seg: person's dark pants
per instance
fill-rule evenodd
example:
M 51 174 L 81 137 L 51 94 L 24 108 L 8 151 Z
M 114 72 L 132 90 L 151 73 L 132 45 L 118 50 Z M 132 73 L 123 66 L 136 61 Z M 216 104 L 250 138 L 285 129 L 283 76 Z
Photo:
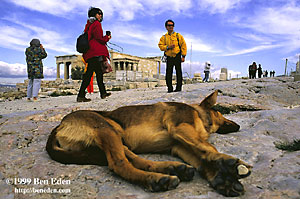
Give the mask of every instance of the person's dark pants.
M 204 71 L 205 75 L 205 79 L 204 77 L 203 82 L 207 82 L 209 79 L 209 71 Z
M 182 77 L 181 60 L 181 54 L 179 53 L 175 56 L 177 57 L 167 57 L 167 61 L 166 66 L 167 64 L 166 71 L 166 83 L 168 88 L 168 92 L 172 92 L 173 90 L 172 82 L 173 68 L 175 65 L 176 75 L 176 81 L 177 79 L 176 87 L 176 91 L 181 91 L 182 87 Z
M 78 95 L 78 97 L 85 97 L 85 91 L 88 86 L 90 83 L 93 72 L 95 72 L 98 86 L 100 93 L 101 96 L 105 94 L 106 92 L 105 86 L 103 82 L 102 63 L 103 65 L 102 61 L 100 61 L 99 57 L 94 57 L 87 60 L 88 64 L 87 71 L 83 74 L 82 81 L 83 79 Z

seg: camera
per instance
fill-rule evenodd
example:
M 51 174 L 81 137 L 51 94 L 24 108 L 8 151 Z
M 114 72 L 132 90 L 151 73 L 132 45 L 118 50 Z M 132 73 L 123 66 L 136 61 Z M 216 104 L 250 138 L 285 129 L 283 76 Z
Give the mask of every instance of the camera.
M 111 35 L 111 31 L 106 31 L 106 35 L 109 36 Z

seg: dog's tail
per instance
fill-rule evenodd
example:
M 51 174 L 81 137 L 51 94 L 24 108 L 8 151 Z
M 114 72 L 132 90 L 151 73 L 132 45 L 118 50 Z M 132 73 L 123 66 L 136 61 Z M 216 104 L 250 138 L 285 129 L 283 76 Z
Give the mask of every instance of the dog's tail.
M 94 165 L 99 165 L 104 166 L 108 165 L 106 157 L 104 152 L 99 148 L 95 146 L 91 147 L 89 147 L 81 151 L 68 151 L 61 148 L 56 136 L 59 125 L 55 128 L 54 128 L 48 138 L 48 140 L 46 146 L 46 150 L 51 158 L 52 159 L 58 162 L 65 164 L 74 164 L 85 165 L 89 164 Z

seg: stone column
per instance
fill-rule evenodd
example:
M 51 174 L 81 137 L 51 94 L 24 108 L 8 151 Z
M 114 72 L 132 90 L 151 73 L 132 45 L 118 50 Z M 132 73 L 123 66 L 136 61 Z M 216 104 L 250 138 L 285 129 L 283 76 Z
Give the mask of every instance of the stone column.
M 161 73 L 161 61 L 158 61 L 158 70 L 159 74 L 158 75 L 162 74 Z
M 129 69 L 130 71 L 134 71 L 133 67 L 133 63 L 129 63 Z
M 135 71 L 138 71 L 138 64 L 136 63 L 134 63 L 134 67 Z
M 70 65 L 72 65 L 72 62 L 66 62 L 67 70 L 67 79 L 71 78 L 70 77 Z
M 57 79 L 60 79 L 60 63 L 57 63 Z
M 66 62 L 64 62 L 64 80 L 67 80 L 68 78 L 68 67 Z

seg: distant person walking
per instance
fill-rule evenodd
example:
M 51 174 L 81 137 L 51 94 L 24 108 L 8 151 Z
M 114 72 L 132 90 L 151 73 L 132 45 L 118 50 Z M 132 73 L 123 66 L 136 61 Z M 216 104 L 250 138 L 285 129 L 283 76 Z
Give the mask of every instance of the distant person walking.
M 253 62 L 252 67 L 252 77 L 253 79 L 256 78 L 257 67 L 256 62 Z
M 182 35 L 178 33 L 174 32 L 174 25 L 175 25 L 174 21 L 173 21 L 169 19 L 165 23 L 165 27 L 167 31 L 167 33 L 161 37 L 158 45 L 161 51 L 165 51 L 166 57 L 167 55 L 166 68 L 166 82 L 168 89 L 168 93 L 173 92 L 172 80 L 173 71 L 173 67 L 175 66 L 176 74 L 176 88 L 174 92 L 178 92 L 182 90 L 182 73 L 181 62 L 184 62 L 187 51 L 187 49 L 185 41 Z
M 111 93 L 107 93 L 103 81 L 103 75 L 104 71 L 102 71 L 105 63 L 109 57 L 109 53 L 107 49 L 106 44 L 111 38 L 110 34 L 103 36 L 103 31 L 101 23 L 103 19 L 103 13 L 101 9 L 93 7 L 91 7 L 88 12 L 89 19 L 87 21 L 84 32 L 88 31 L 89 46 L 90 46 L 89 50 L 85 53 L 83 53 L 83 59 L 88 63 L 87 70 L 83 75 L 83 79 L 77 98 L 77 102 L 88 102 L 92 100 L 85 97 L 85 91 L 89 84 L 90 84 L 91 78 L 95 71 L 98 86 L 100 93 L 100 97 L 103 99 L 111 95 Z
M 44 77 L 43 72 L 43 66 L 42 59 L 46 58 L 47 54 L 41 43 L 39 39 L 32 39 L 30 43 L 30 47 L 26 48 L 25 55 L 26 55 L 27 69 L 28 76 L 29 82 L 28 80 L 27 95 L 27 99 L 29 102 L 33 96 L 33 98 L 34 102 L 38 100 L 38 95 L 41 85 L 41 81 Z
M 249 75 L 249 79 L 252 79 L 252 65 L 253 64 L 249 65 L 248 70 Z
M 258 78 L 261 78 L 263 73 L 262 70 L 261 64 L 259 64 L 259 66 L 257 70 L 258 72 Z
M 209 61 L 207 61 L 206 63 L 205 61 L 205 66 L 204 70 L 205 76 L 203 80 L 203 82 L 208 82 L 209 80 L 210 69 L 210 65 L 211 65 Z

